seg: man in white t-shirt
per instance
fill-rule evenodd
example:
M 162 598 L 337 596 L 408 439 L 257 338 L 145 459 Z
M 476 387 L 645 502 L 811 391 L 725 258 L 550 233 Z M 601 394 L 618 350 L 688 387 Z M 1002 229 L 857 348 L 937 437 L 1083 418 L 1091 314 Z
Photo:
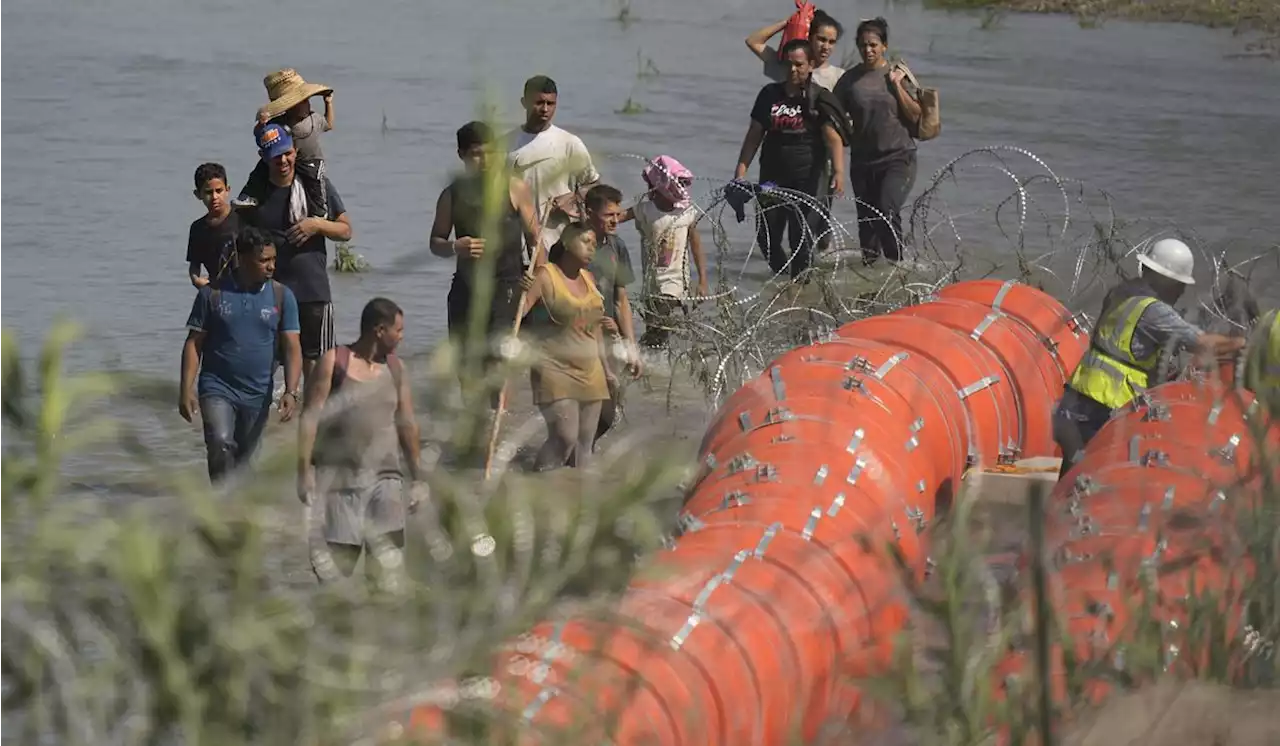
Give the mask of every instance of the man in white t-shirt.
M 563 229 L 570 221 L 581 219 L 582 212 L 580 204 L 583 194 L 600 179 L 582 139 L 552 124 L 558 101 L 557 87 L 554 80 L 540 74 L 526 81 L 521 102 L 526 112 L 525 124 L 508 135 L 509 156 L 514 174 L 523 179 L 530 186 L 540 221 L 543 245 L 549 248 L 558 240 Z

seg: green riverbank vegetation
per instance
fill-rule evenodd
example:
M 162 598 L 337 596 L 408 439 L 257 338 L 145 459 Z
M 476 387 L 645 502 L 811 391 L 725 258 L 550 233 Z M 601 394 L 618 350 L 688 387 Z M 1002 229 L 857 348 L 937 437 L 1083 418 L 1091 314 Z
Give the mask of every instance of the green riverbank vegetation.
M 926 6 L 943 9 L 978 9 L 990 11 L 983 21 L 984 27 L 991 27 L 994 11 L 1067 14 L 1075 16 L 1083 27 L 1097 26 L 1111 19 L 1137 21 L 1157 21 L 1187 23 L 1232 30 L 1253 35 L 1246 47 L 1246 52 L 1275 58 L 1280 57 L 1280 3 L 1275 0 L 925 0 Z

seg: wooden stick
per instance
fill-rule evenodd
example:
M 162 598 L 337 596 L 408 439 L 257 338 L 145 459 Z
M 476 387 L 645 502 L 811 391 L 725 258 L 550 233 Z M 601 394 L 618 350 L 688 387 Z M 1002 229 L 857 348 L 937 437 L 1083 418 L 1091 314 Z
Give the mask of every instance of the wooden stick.
M 501 421 L 506 407 L 509 380 L 504 378 L 499 394 L 498 404 L 492 424 L 488 445 L 484 471 L 484 476 L 486 480 L 490 478 L 499 438 Z M 527 296 L 527 290 L 522 289 L 518 302 L 517 309 L 511 332 L 512 337 L 518 337 L 524 314 L 524 307 Z M 532 277 L 536 266 L 531 262 L 525 276 Z

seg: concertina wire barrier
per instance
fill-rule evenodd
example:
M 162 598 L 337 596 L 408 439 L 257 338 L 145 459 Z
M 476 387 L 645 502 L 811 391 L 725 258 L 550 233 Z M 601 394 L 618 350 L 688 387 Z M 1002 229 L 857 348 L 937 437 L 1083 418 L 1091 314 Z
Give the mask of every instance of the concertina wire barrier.
M 680 537 L 642 567 L 609 620 L 584 616 L 544 622 L 505 646 L 493 661 L 490 709 L 515 744 L 599 743 L 654 746 L 813 744 L 852 721 L 862 701 L 848 681 L 885 671 L 909 612 L 893 554 L 923 576 L 929 562 L 922 532 L 951 501 L 966 470 L 1056 453 L 1049 422 L 1054 403 L 1088 346 L 1088 331 L 1051 295 L 1016 281 L 978 280 L 943 286 L 930 301 L 846 324 L 831 339 L 786 352 L 722 403 L 699 448 L 700 472 L 680 515 Z M 1227 525 L 1209 518 L 1232 511 L 1226 487 L 1255 485 L 1259 477 L 1246 393 L 1178 381 L 1151 390 L 1101 431 L 1051 498 L 1045 530 L 1054 561 L 1050 595 L 1080 656 L 1108 649 L 1114 666 L 1124 666 L 1113 645 L 1124 633 L 1129 598 L 1154 559 L 1184 558 L 1158 579 L 1164 620 L 1176 625 L 1189 582 L 1201 587 L 1228 583 L 1212 553 L 1193 553 L 1194 543 Z M 435 702 L 386 713 L 398 738 L 447 743 L 444 711 Z M 1014 650 L 1000 668 L 1005 677 L 1025 671 L 1030 651 Z M 1060 647 L 1054 658 L 1054 693 L 1061 698 L 1066 686 Z M 1280 437 L 1274 424 L 1265 436 L 1273 453 Z M 1089 696 L 1100 698 L 1108 685 L 1093 680 Z

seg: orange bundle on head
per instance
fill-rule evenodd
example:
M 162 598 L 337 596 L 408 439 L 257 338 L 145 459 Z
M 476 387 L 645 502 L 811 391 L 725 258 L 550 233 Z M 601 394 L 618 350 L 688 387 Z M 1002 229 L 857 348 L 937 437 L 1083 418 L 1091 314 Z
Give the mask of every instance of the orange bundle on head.
M 791 17 L 784 28 L 781 43 L 779 49 L 779 60 L 783 57 L 782 50 L 787 43 L 795 39 L 807 39 L 810 25 L 816 12 L 816 7 L 807 0 L 794 0 L 798 10 Z

